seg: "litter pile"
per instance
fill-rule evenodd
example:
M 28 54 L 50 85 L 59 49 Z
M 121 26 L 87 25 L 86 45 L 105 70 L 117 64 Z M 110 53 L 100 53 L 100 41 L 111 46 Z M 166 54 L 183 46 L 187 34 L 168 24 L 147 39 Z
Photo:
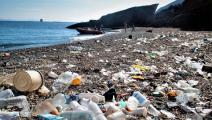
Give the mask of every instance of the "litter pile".
M 82 61 L 76 61 L 71 64 L 69 59 L 58 57 L 58 63 L 42 64 L 46 68 L 48 65 L 48 71 L 43 72 L 39 72 L 41 67 L 35 70 L 18 70 L 14 73 L 8 74 L 0 77 L 1 88 L 0 91 L 0 119 L 15 120 L 27 118 L 29 119 L 50 120 L 134 120 L 143 119 L 147 120 L 164 119 L 201 120 L 206 119 L 212 119 L 212 98 L 211 87 L 212 61 L 210 53 L 212 49 L 212 40 L 200 35 L 196 38 L 197 34 L 193 33 L 167 32 L 166 34 L 162 33 L 158 34 L 148 32 L 146 34 L 154 36 L 150 38 L 141 36 L 134 37 L 136 33 L 132 34 L 131 36 L 113 40 L 114 47 L 111 47 L 104 41 L 95 40 L 90 43 L 80 43 L 81 47 L 72 45 L 66 48 L 73 56 L 77 54 L 79 58 L 85 55 L 84 60 L 91 60 L 86 64 Z M 14 54 L 7 53 L 2 55 L 2 57 L 10 57 Z M 83 67 L 78 68 L 77 62 L 80 62 Z M 95 49 L 89 46 L 95 44 Z M 55 65 L 60 63 L 63 67 Z M 187 40 L 185 37 L 194 38 Z M 3 64 L 5 68 L 8 63 Z M 180 40 L 181 37 L 186 40 Z M 50 84 L 47 80 L 51 80 Z

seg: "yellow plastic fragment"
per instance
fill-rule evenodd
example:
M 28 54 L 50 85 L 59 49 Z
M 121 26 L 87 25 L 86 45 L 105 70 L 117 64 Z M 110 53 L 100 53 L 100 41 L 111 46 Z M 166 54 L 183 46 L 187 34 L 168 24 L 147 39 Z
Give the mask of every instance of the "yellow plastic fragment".
M 144 78 L 145 77 L 141 76 L 133 75 L 135 76 L 130 76 L 134 79 L 144 80 Z
M 151 70 L 147 67 L 139 65 L 133 65 L 133 67 L 139 69 L 141 71 L 149 71 Z

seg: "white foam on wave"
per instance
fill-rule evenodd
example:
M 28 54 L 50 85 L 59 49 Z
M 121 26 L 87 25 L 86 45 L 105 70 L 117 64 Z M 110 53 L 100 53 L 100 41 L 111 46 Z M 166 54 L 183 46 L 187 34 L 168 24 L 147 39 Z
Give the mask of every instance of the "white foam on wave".
M 106 35 L 108 35 L 118 33 L 122 31 L 120 30 L 112 30 L 114 31 L 110 31 L 103 34 L 97 35 L 80 35 L 72 38 L 74 39 L 71 41 L 81 41 L 93 39 L 105 36 Z
M 83 35 L 77 36 L 73 38 L 73 41 L 83 40 L 87 40 L 101 37 L 104 35 L 102 34 L 100 35 Z

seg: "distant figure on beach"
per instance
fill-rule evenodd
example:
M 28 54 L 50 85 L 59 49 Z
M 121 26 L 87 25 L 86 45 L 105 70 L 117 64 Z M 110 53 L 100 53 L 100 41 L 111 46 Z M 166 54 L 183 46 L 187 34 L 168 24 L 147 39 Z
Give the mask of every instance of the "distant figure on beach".
M 130 32 L 135 32 L 135 27 L 136 26 L 132 25 L 132 31 Z
M 101 24 L 98 29 L 99 31 L 103 31 L 103 25 Z
M 127 23 L 125 21 L 124 25 L 125 33 L 127 32 Z
M 95 24 L 94 30 L 98 30 Z

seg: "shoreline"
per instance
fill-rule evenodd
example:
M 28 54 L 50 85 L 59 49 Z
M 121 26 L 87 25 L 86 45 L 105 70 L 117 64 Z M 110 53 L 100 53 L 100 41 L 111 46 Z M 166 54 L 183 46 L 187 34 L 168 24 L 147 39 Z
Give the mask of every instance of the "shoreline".
M 171 72 L 171 68 L 174 70 L 179 71 L 180 69 L 188 71 L 190 75 L 188 76 L 179 76 L 184 80 L 190 80 L 192 79 L 200 81 L 196 87 L 202 91 L 201 95 L 201 99 L 203 102 L 207 102 L 212 99 L 212 93 L 208 90 L 212 88 L 209 82 L 203 79 L 203 77 L 198 75 L 191 69 L 185 66 L 181 63 L 176 63 L 175 56 L 182 56 L 201 59 L 200 55 L 204 54 L 212 58 L 212 47 L 211 43 L 201 45 L 201 44 L 205 38 L 212 38 L 211 32 L 205 31 L 198 32 L 190 31 L 180 31 L 179 29 L 165 28 L 136 28 L 136 31 L 131 33 L 131 28 L 127 34 L 122 29 L 122 32 L 88 40 L 82 41 L 75 41 L 69 44 L 65 44 L 46 47 L 35 48 L 31 48 L 15 51 L 9 51 L 10 55 L 10 58 L 5 58 L 1 57 L 0 68 L 0 77 L 13 73 L 20 69 L 31 70 L 39 70 L 44 76 L 45 84 L 48 89 L 52 90 L 51 87 L 55 79 L 48 78 L 48 72 L 53 71 L 59 75 L 60 74 L 66 71 L 70 71 L 75 72 L 83 76 L 84 82 L 79 86 L 71 86 L 67 92 L 80 93 L 86 91 L 92 91 L 101 94 L 107 91 L 107 81 L 113 79 L 113 75 L 123 70 L 129 71 L 130 67 L 131 66 L 137 63 L 155 68 L 155 72 L 146 73 L 142 74 L 145 76 L 152 75 L 156 73 L 167 72 Z M 144 81 L 150 83 L 151 85 L 162 86 L 165 82 L 169 85 L 174 82 L 178 82 L 177 73 L 174 73 L 174 78 L 170 79 L 168 75 L 163 76 L 150 80 L 136 80 L 129 83 L 125 83 L 117 81 L 114 81 L 115 87 L 118 93 L 128 93 L 128 90 L 140 90 L 148 96 L 152 97 L 153 89 L 154 87 L 150 86 L 144 89 L 143 89 L 141 85 Z M 41 101 L 54 96 L 52 93 L 47 97 L 38 96 L 37 92 L 25 93 L 32 108 L 33 108 Z M 183 119 L 187 117 L 192 117 L 192 114 L 182 112 L 178 108 L 170 111 L 175 114 L 177 119 Z M 158 100 L 153 96 L 152 104 L 160 108 L 161 106 L 157 105 L 157 101 L 162 102 L 162 105 L 166 104 L 167 100 L 164 96 Z M 192 52 L 193 46 L 199 47 L 196 52 Z M 204 59 L 205 63 L 210 63 L 210 59 L 206 57 Z M 205 108 L 211 108 L 212 103 L 209 101 L 210 104 L 205 106 Z M 132 35 L 132 39 L 128 39 L 128 35 Z M 152 32 L 145 32 L 148 30 L 152 30 Z
M 107 31 L 106 33 L 98 35 L 82 35 L 78 34 L 78 35 L 69 40 L 66 40 L 68 41 L 64 43 L 60 43 L 50 44 L 42 45 L 38 44 L 40 45 L 34 45 L 34 47 L 32 43 L 31 46 L 33 47 L 15 48 L 14 49 L 9 47 L 5 49 L 7 49 L 8 50 L 4 50 L 0 51 L 0 53 L 6 52 L 19 51 L 31 49 L 37 49 L 45 47 L 51 47 L 65 45 L 73 43 L 73 42 L 82 41 L 95 39 L 106 36 L 113 34 L 116 34 L 122 31 L 118 29 L 114 31 Z

